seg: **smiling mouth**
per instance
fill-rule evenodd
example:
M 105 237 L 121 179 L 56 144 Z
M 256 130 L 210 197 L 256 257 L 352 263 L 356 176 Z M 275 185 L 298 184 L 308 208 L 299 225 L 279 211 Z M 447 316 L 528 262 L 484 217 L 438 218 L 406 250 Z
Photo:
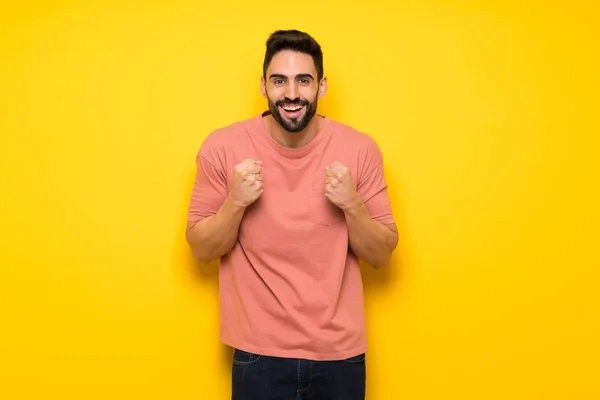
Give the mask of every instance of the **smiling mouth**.
M 284 105 L 280 106 L 284 111 L 292 113 L 300 111 L 301 109 L 305 107 L 302 105 Z
M 302 112 L 305 107 L 304 105 L 297 105 L 289 104 L 287 105 L 281 105 L 280 108 L 282 111 L 283 116 L 290 119 L 295 119 L 299 118 L 302 114 Z

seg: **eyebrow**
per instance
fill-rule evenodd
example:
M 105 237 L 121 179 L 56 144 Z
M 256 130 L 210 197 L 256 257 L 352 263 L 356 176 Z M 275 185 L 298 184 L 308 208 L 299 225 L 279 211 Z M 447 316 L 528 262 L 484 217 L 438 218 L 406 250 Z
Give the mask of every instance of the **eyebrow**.
M 271 74 L 269 78 L 272 79 L 278 78 L 281 79 L 286 79 L 288 78 L 286 75 L 274 73 L 275 74 Z M 307 73 L 297 74 L 296 78 L 309 78 L 313 80 L 314 80 L 313 76 L 311 74 Z

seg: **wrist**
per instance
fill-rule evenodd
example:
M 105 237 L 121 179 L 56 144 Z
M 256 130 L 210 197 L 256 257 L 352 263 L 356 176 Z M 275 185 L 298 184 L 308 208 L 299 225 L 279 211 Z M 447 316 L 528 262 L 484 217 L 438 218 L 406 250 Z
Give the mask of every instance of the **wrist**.
M 347 215 L 351 215 L 355 216 L 360 214 L 364 212 L 366 209 L 364 204 L 361 198 L 357 194 L 346 206 L 342 208 L 343 212 Z
M 230 193 L 228 197 L 226 199 L 225 204 L 228 209 L 229 212 L 233 214 L 238 213 L 243 213 L 247 206 L 237 199 Z

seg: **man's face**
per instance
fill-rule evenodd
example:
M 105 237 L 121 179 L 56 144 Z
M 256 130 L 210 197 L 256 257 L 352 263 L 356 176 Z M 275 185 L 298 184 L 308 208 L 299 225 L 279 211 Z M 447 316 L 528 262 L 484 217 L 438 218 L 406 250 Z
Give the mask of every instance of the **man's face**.
M 325 77 L 319 83 L 316 69 L 312 57 L 307 54 L 287 50 L 277 53 L 272 59 L 267 69 L 266 78 L 261 79 L 261 89 L 263 96 L 267 98 L 270 112 L 278 123 L 289 132 L 300 132 L 306 127 L 317 111 L 318 99 L 324 96 L 326 85 Z

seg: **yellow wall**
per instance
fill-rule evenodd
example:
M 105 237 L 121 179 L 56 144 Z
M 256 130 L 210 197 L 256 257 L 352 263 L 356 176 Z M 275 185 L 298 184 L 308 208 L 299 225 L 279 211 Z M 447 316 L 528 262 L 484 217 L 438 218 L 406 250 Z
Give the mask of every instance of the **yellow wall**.
M 195 169 L 194 156 L 205 136 L 214 129 L 260 112 L 266 106 L 258 91 L 265 37 L 276 28 L 296 28 L 310 31 L 323 45 L 330 90 L 320 111 L 372 134 L 382 147 L 402 240 L 391 266 L 377 273 L 365 268 L 369 338 L 368 396 L 369 400 L 600 399 L 599 169 L 598 81 L 599 5 L 593 1 L 513 2 L 500 1 L 344 2 L 223 2 L 57 1 L 10 6 L 3 2 L 0 14 L 0 184 L 2 189 L 0 267 L 0 399 L 228 399 L 231 352 L 218 343 L 217 265 L 202 266 L 193 262 L 184 239 L 186 208 Z

